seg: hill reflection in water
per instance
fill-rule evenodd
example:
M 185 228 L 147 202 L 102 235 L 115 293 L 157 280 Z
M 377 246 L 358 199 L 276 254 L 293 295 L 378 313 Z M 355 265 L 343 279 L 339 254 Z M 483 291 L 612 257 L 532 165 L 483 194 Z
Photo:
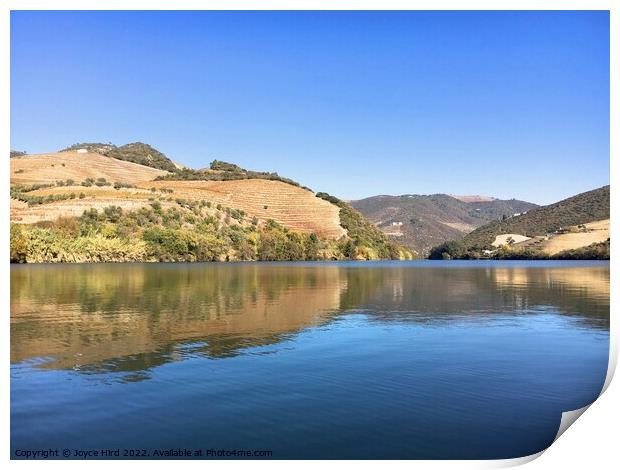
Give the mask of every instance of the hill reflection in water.
M 216 359 L 257 352 L 256 347 L 281 343 L 303 330 L 320 325 L 327 327 L 342 314 L 361 313 L 382 322 L 416 322 L 424 324 L 469 320 L 482 321 L 502 315 L 520 315 L 547 308 L 575 317 L 584 327 L 605 329 L 609 327 L 609 264 L 541 263 L 411 263 L 310 263 L 164 264 L 35 266 L 16 266 L 11 268 L 11 363 L 34 361 L 40 368 L 69 369 L 89 374 L 123 372 L 128 381 L 146 379 L 151 368 L 194 355 Z

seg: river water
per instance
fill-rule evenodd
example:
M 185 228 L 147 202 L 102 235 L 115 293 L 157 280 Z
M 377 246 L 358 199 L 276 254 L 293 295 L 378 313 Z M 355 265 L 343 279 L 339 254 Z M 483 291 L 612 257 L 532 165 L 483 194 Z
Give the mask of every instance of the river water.
M 33 265 L 11 266 L 11 446 L 14 457 L 35 449 L 118 450 L 153 458 L 156 451 L 180 448 L 203 452 L 202 457 L 239 458 L 242 452 L 259 451 L 258 458 L 512 458 L 531 454 L 546 448 L 556 435 L 562 412 L 583 407 L 597 398 L 606 377 L 609 345 L 609 262 L 462 261 L 406 262 Z

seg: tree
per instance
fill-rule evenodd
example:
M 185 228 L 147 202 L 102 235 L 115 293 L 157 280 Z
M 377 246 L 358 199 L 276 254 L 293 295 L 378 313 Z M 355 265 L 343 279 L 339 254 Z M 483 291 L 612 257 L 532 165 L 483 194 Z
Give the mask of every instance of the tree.
M 356 259 L 357 254 L 357 250 L 353 240 L 349 239 L 345 242 L 345 243 L 341 245 L 341 252 L 343 256 L 347 259 L 352 259 L 350 260 Z
M 319 250 L 320 246 L 318 237 L 315 233 L 311 233 L 308 237 L 305 243 L 304 250 L 304 258 L 311 261 L 319 259 Z

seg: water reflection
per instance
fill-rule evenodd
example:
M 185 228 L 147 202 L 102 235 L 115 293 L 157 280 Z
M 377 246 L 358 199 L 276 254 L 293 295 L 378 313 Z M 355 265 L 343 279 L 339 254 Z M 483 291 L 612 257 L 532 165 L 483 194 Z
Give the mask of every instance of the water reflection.
M 609 264 L 579 264 L 543 263 L 529 265 L 504 263 L 459 265 L 442 263 L 316 264 L 250 264 L 16 266 L 11 268 L 11 363 L 45 359 L 38 363 L 41 368 L 72 369 L 85 373 L 126 372 L 126 380 L 140 380 L 148 377 L 148 369 L 192 355 L 221 358 L 237 355 L 251 347 L 278 343 L 310 327 L 331 322 L 343 313 L 363 312 L 371 318 L 386 322 L 397 321 L 429 323 L 447 321 L 456 316 L 481 320 L 497 314 L 528 314 L 539 308 L 551 308 L 563 315 L 573 315 L 586 326 L 607 329 L 609 325 Z

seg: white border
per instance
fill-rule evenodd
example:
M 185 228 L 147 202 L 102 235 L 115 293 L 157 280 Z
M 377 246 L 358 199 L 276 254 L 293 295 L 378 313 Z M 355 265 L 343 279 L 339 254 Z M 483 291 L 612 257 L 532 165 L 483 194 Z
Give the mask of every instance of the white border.
M 498 0 L 494 1 L 484 0 L 405 1 L 401 0 L 368 1 L 336 0 L 295 1 L 271 0 L 261 1 L 221 0 L 206 2 L 191 0 L 161 1 L 133 0 L 92 0 L 87 2 L 72 0 L 47 1 L 43 0 L 6 0 L 0 3 L 0 67 L 1 73 L 0 100 L 3 104 L 0 122 L 5 137 L 0 142 L 0 155 L 4 154 L 4 176 L 1 183 L 5 196 L 9 190 L 10 103 L 9 69 L 10 65 L 9 28 L 11 9 L 22 10 L 54 9 L 59 10 L 128 10 L 133 9 L 168 10 L 208 9 L 215 10 L 349 10 L 487 10 L 610 10 L 611 34 L 611 148 L 611 173 L 612 232 L 617 233 L 618 222 L 616 198 L 614 189 L 620 170 L 618 158 L 618 84 L 620 80 L 618 70 L 619 22 L 617 2 L 606 0 Z M 551 447 L 542 453 L 518 459 L 489 461 L 386 461 L 379 464 L 396 468 L 408 468 L 415 466 L 442 468 L 497 468 L 519 465 L 530 462 L 530 468 L 582 468 L 586 466 L 599 469 L 610 468 L 618 464 L 616 429 L 612 416 L 620 416 L 620 390 L 618 385 L 610 382 L 616 367 L 618 352 L 618 331 L 614 316 L 615 297 L 613 293 L 618 286 L 613 260 L 611 264 L 612 318 L 610 336 L 610 364 L 603 394 L 579 420 L 579 425 L 570 427 Z M 5 319 L 2 325 L 5 372 L 1 375 L 3 403 L 0 448 L 5 459 L 10 458 L 9 437 L 9 366 L 10 362 L 9 319 L 9 295 L 8 232 L 9 210 L 8 197 L 2 203 L 0 216 L 4 229 L 1 236 L 5 262 L 0 263 Z M 232 468 L 246 464 L 258 469 L 289 468 L 292 464 L 297 468 L 313 468 L 317 465 L 335 468 L 352 466 L 372 468 L 378 463 L 370 461 L 184 461 L 183 466 Z M 11 461 L 9 465 L 45 465 L 55 469 L 83 465 L 80 461 L 53 461 Z M 165 461 L 126 461 L 115 464 L 167 468 L 170 464 Z M 110 466 L 109 461 L 88 461 L 89 466 Z M 563 424 L 572 422 L 570 414 L 564 413 Z M 619 255 L 612 245 L 613 259 Z

